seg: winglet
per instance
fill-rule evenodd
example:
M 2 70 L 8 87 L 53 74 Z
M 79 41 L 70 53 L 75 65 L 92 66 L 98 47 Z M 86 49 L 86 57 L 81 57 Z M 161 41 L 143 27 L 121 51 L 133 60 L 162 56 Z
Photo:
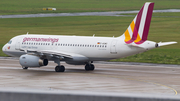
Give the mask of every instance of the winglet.
M 125 43 L 129 44 L 133 42 L 137 44 L 141 44 L 147 40 L 150 24 L 153 10 L 154 4 L 155 3 L 146 2 L 143 6 L 139 12 L 133 20 L 127 29 L 124 34 L 125 36 Z

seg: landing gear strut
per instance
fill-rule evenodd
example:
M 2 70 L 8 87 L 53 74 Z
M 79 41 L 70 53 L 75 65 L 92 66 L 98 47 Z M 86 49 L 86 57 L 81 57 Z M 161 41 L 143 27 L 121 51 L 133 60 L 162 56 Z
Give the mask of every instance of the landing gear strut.
M 86 63 L 85 68 L 86 71 L 90 71 L 91 70 L 92 72 L 95 68 L 96 67 L 92 64 L 87 64 Z
M 59 65 L 55 67 L 55 71 L 58 72 L 64 72 L 65 71 L 65 67 L 62 65 L 60 65 L 60 60 L 58 59 L 56 59 L 53 61 Z

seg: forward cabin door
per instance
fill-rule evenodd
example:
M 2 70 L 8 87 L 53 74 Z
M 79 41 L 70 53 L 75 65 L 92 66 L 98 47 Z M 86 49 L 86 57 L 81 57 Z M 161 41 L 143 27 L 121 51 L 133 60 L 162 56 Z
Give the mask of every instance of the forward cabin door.
M 116 47 L 117 40 L 113 40 L 111 43 L 110 53 L 113 54 L 117 54 Z
M 15 48 L 16 50 L 20 50 L 21 38 L 21 37 L 17 39 L 16 42 Z

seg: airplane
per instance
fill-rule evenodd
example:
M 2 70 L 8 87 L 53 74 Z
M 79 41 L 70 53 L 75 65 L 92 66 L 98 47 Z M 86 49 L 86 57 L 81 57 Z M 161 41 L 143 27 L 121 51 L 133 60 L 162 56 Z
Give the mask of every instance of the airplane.
M 151 19 L 153 11 L 154 3 L 146 2 L 135 17 L 126 30 L 121 36 L 117 37 L 105 37 L 85 36 L 78 36 L 46 35 L 30 34 L 20 35 L 13 37 L 8 43 L 3 46 L 2 51 L 6 54 L 12 56 L 19 57 L 19 62 L 24 70 L 29 68 L 27 67 L 36 67 L 47 66 L 49 61 L 53 61 L 58 65 L 54 68 L 56 72 L 65 72 L 65 67 L 59 63 L 64 60 L 67 64 L 76 65 L 85 65 L 85 71 L 93 71 L 96 67 L 92 64 L 94 60 L 95 61 L 103 61 L 125 57 L 144 52 L 161 46 L 173 44 L 178 43 L 173 41 L 171 42 L 161 42 L 157 43 L 152 41 L 147 40 L 148 35 L 150 26 Z

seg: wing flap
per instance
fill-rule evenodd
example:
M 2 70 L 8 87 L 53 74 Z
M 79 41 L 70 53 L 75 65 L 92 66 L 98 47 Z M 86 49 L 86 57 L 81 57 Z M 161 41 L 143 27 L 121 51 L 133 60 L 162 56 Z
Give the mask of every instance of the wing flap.
M 54 57 L 58 56 L 63 57 L 69 58 L 73 58 L 73 54 L 74 56 L 75 54 L 59 51 L 47 50 L 42 50 L 38 51 L 40 50 L 36 50 L 28 49 L 29 50 L 20 49 L 21 51 L 25 51 L 27 53 L 34 53 L 38 55 L 46 55 Z

